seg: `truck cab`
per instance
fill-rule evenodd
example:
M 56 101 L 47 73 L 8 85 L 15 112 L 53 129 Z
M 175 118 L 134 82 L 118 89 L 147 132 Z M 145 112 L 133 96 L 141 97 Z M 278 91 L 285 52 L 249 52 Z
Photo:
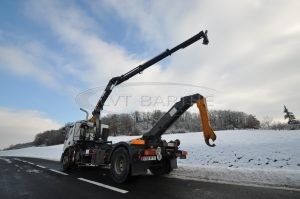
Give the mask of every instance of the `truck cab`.
M 109 132 L 109 126 L 105 124 L 101 124 L 101 138 L 98 139 L 100 140 L 95 140 L 95 132 L 96 132 L 94 123 L 85 120 L 81 120 L 66 126 L 65 127 L 66 134 L 63 148 L 63 152 L 61 158 L 62 163 L 64 160 L 64 155 L 68 153 L 69 158 L 68 162 L 73 162 L 76 160 L 77 162 L 81 162 L 81 165 L 91 165 L 95 164 L 95 162 L 89 161 L 83 161 L 82 156 L 86 157 L 92 155 L 88 149 L 98 148 L 97 147 L 96 145 L 100 143 L 107 142 L 107 140 Z M 73 156 L 69 154 L 74 152 L 75 151 L 79 152 L 77 157 L 73 157 Z M 91 161 L 91 157 L 89 158 L 85 158 L 85 160 L 90 159 Z

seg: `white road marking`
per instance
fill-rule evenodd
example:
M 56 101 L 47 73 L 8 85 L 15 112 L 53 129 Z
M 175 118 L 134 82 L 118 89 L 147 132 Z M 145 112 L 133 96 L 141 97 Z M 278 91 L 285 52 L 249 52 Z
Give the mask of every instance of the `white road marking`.
M 26 172 L 29 173 L 41 173 L 41 171 L 36 169 L 27 169 Z
M 46 167 L 39 165 L 35 165 L 40 168 L 45 169 Z
M 126 190 L 121 189 L 114 187 L 104 184 L 97 182 L 82 178 L 78 178 L 78 180 L 84 181 L 98 186 L 105 188 L 121 193 L 126 194 L 124 193 L 128 193 L 128 191 Z
M 29 164 L 34 165 L 34 163 L 30 162 L 26 162 Z
M 65 173 L 52 169 L 48 169 L 51 171 L 62 175 L 67 175 L 69 174 Z
M 22 170 L 22 167 L 17 164 L 14 165 L 19 169 L 16 171 L 20 172 L 18 171 Z
M 23 160 L 17 159 L 19 158 L 15 158 L 13 159 L 17 161 L 21 161 Z
M 2 160 L 10 164 L 11 162 L 12 164 L 11 160 L 4 158 L 0 158 L 0 160 Z

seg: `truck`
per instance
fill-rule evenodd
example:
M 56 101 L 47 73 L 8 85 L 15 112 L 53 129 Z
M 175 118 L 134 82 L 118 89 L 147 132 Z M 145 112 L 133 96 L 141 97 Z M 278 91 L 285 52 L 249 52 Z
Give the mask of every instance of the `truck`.
M 203 44 L 207 45 L 209 42 L 207 35 L 207 31 L 202 31 L 171 49 L 168 49 L 155 57 L 124 74 L 110 79 L 95 107 L 90 118 L 88 111 L 81 108 L 86 114 L 86 119 L 75 122 L 66 126 L 66 135 L 61 160 L 62 166 L 64 171 L 68 171 L 74 167 L 88 166 L 103 167 L 109 167 L 112 179 L 117 183 L 124 183 L 132 176 L 144 175 L 149 170 L 153 175 L 157 175 L 169 174 L 172 170 L 177 168 L 177 158 L 185 159 L 188 152 L 180 149 L 180 140 L 176 139 L 168 142 L 161 137 L 171 125 L 186 111 L 196 103 L 200 113 L 205 143 L 209 146 L 216 146 L 209 141 L 216 141 L 216 136 L 210 125 L 209 121 L 206 98 L 198 93 L 183 97 L 170 108 L 157 122 L 151 129 L 140 137 L 135 139 L 121 141 L 116 143 L 108 140 L 109 132 L 109 126 L 101 123 L 101 112 L 105 103 L 112 91 L 114 87 L 126 81 L 136 75 L 141 74 L 144 70 L 165 58 L 173 53 L 190 45 L 203 38 Z

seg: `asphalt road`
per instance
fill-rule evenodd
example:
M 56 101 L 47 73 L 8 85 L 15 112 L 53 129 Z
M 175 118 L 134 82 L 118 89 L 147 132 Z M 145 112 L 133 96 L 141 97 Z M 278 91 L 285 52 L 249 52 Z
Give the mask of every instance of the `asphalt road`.
M 112 181 L 109 176 L 109 172 L 107 169 L 87 168 L 76 169 L 67 173 L 62 172 L 60 163 L 52 161 L 38 159 L 26 158 L 0 157 L 0 199 L 15 198 L 30 198 L 57 199 L 61 198 L 66 199 L 70 198 L 74 199 L 79 198 L 99 198 L 103 199 L 110 198 L 151 199 L 155 198 L 174 199 L 178 198 L 182 199 L 186 198 L 190 199 L 209 198 L 217 199 L 220 198 L 241 198 L 245 199 L 250 198 L 270 198 L 274 199 L 279 198 L 300 198 L 300 191 L 283 190 L 246 186 L 233 185 L 184 180 L 174 178 L 156 177 L 150 175 L 137 177 L 134 178 L 125 184 L 117 184 Z

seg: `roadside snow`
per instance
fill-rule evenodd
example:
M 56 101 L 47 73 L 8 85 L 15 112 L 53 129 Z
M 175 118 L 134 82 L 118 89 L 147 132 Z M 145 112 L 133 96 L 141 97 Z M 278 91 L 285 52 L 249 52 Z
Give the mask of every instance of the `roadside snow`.
M 216 147 L 211 148 L 205 145 L 202 133 L 171 134 L 162 136 L 168 141 L 177 139 L 181 140 L 181 149 L 188 151 L 188 158 L 185 160 L 178 160 L 179 168 L 170 175 L 175 177 L 199 180 L 207 180 L 251 184 L 260 184 L 277 186 L 300 187 L 300 130 L 294 131 L 249 130 L 234 130 L 232 131 L 216 131 L 217 138 Z M 63 145 L 57 145 L 48 147 L 31 147 L 23 149 L 6 151 L 0 151 L 0 156 L 8 156 L 31 157 L 49 159 L 59 161 Z M 115 142 L 133 139 L 135 137 L 123 136 L 111 137 L 109 139 Z
M 0 156 L 6 156 L 25 157 L 29 157 L 46 159 L 50 160 L 59 161 L 63 149 L 63 145 L 53 145 L 55 146 L 39 147 L 30 147 L 21 149 L 2 151 L 0 151 Z
M 245 184 L 270 186 L 275 187 L 287 187 L 300 189 L 300 170 L 284 169 L 265 169 L 243 168 L 244 167 L 237 168 L 233 168 L 220 166 L 186 165 L 179 165 L 179 168 L 173 171 L 169 176 L 177 178 L 194 180 L 203 181 L 203 180 L 212 182 L 229 183 L 240 184 L 245 185 Z
M 246 130 L 242 131 L 220 131 L 216 132 L 217 136 L 216 147 L 207 147 L 204 143 L 202 133 L 190 133 L 189 135 L 181 134 L 177 136 L 172 134 L 173 139 L 177 138 L 181 140 L 181 147 L 189 152 L 188 159 L 186 160 L 179 160 L 179 164 L 198 165 L 217 166 L 237 168 L 269 169 L 277 169 L 284 168 L 282 169 L 300 170 L 300 131 L 275 131 L 253 130 Z

